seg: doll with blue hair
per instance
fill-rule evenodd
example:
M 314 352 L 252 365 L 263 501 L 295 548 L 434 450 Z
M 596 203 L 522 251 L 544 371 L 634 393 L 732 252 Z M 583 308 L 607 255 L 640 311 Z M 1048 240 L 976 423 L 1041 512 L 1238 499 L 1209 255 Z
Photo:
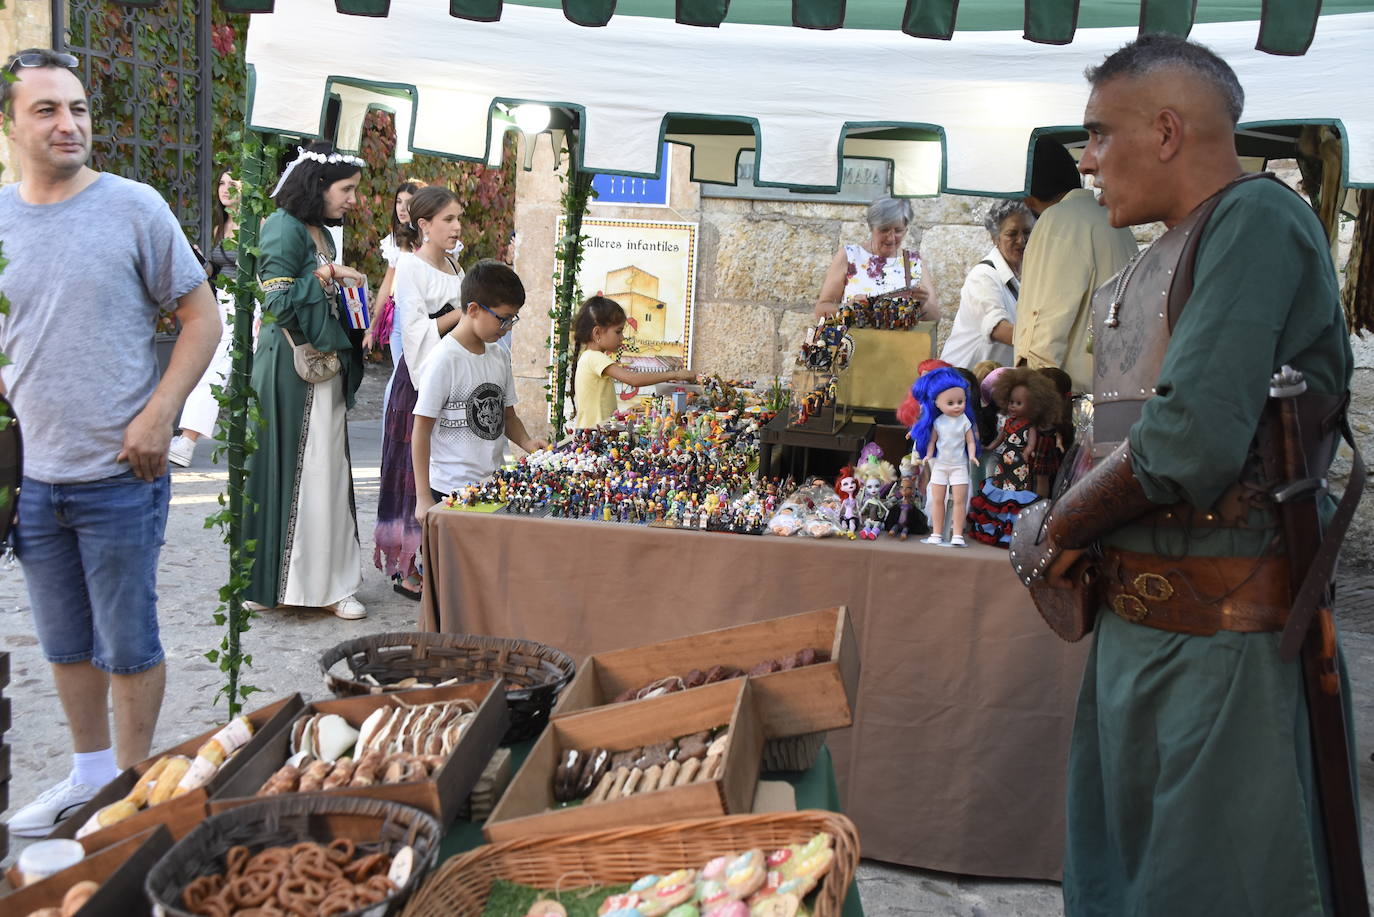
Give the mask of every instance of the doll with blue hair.
M 970 481 L 969 463 L 977 458 L 979 446 L 975 436 L 976 420 L 968 384 L 957 370 L 950 368 L 937 368 L 920 376 L 911 387 L 911 395 L 921 409 L 911 429 L 914 459 L 930 469 L 930 497 L 928 505 L 932 533 L 924 540 L 926 544 L 942 545 L 946 496 L 952 497 L 952 522 L 949 546 L 965 547 L 964 530 Z

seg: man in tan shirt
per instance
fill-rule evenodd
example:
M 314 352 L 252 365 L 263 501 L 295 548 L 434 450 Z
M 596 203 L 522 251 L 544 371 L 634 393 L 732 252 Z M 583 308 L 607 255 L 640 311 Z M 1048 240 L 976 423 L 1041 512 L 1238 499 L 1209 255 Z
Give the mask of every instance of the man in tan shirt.
M 1024 253 L 1022 280 L 1014 337 L 1015 362 L 1035 368 L 1058 366 L 1071 375 L 1075 392 L 1089 392 L 1093 373 L 1091 349 L 1091 298 L 1094 291 L 1121 270 L 1137 252 L 1137 245 L 1129 229 L 1111 227 L 1106 210 L 1098 205 L 1092 191 L 1083 188 L 1074 159 L 1062 145 L 1041 137 L 1036 143 L 1031 182 L 1031 194 L 1023 200 L 1038 218 Z

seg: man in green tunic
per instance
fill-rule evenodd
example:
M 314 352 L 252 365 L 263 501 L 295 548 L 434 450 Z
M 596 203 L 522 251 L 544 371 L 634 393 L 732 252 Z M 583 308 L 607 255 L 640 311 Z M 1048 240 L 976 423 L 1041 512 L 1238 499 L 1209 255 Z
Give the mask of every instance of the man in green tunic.
M 1170 330 L 1157 286 L 1146 306 L 1130 291 L 1130 266 L 1114 297 L 1122 314 L 1098 325 L 1098 364 L 1116 328 L 1158 311 L 1162 359 L 1155 382 L 1141 381 L 1137 416 L 1125 441 L 1051 509 L 1045 532 L 1052 585 L 1093 540 L 1103 548 L 1107 604 L 1097 614 L 1095 643 L 1087 664 L 1071 750 L 1064 899 L 1067 915 L 1316 915 L 1333 912 L 1301 665 L 1279 658 L 1280 632 L 1289 602 L 1285 541 L 1268 491 L 1241 489 L 1255 472 L 1254 447 L 1273 373 L 1287 363 L 1304 373 L 1311 392 L 1337 396 L 1348 389 L 1352 357 L 1325 234 L 1308 205 L 1273 179 L 1234 182 L 1242 175 L 1233 140 L 1244 96 L 1231 68 L 1201 45 L 1155 34 L 1130 43 L 1087 74 L 1093 88 L 1084 118 L 1090 138 L 1079 168 L 1094 177 L 1114 227 L 1158 221 L 1187 230 L 1201 203 L 1220 197 L 1197 242 L 1193 287 Z M 1120 366 L 1148 360 L 1149 347 L 1137 348 Z M 1236 511 L 1228 501 L 1240 491 L 1248 495 Z M 1098 396 L 1123 395 L 1111 385 Z

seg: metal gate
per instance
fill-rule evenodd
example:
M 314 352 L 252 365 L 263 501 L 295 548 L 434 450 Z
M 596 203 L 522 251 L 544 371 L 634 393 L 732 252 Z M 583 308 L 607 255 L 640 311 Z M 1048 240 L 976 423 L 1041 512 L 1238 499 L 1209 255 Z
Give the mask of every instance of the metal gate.
M 110 0 L 51 0 L 54 48 L 74 54 L 80 61 L 79 73 L 91 100 L 93 167 L 152 185 L 162 194 L 190 238 L 209 252 L 215 175 L 211 125 L 212 95 L 211 5 L 209 0 L 152 0 L 139 5 L 128 5 Z

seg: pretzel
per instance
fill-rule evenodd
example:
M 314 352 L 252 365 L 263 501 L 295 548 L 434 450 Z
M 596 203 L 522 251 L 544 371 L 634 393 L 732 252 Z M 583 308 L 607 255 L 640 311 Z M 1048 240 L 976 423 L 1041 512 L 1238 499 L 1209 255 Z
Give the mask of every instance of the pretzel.
M 325 888 L 320 882 L 297 875 L 293 875 L 282 882 L 276 892 L 276 899 L 286 910 L 308 913 L 325 898 Z
M 246 846 L 233 846 L 225 855 L 225 873 L 198 877 L 182 889 L 181 900 L 187 910 L 202 917 L 336 917 L 382 901 L 396 893 L 399 887 L 385 875 L 392 858 L 383 852 L 357 856 L 357 846 L 351 839 L 337 838 L 327 845 L 311 842 L 267 848 L 252 856 Z
M 356 844 L 349 838 L 334 838 L 325 849 L 327 858 L 336 865 L 342 866 L 353 860 L 356 852 Z
M 196 913 L 200 912 L 203 902 L 220 891 L 224 883 L 223 877 L 218 875 L 207 875 L 193 880 L 183 889 L 182 900 L 186 910 Z
M 249 849 L 243 845 L 238 845 L 230 848 L 225 855 L 226 865 L 225 878 L 231 878 L 236 877 L 242 873 L 250 858 Z
M 385 853 L 375 853 L 364 857 L 355 861 L 344 868 L 344 873 L 354 880 L 355 885 L 364 881 L 380 866 L 388 868 L 390 859 Z
M 250 859 L 243 869 L 243 874 L 265 871 L 270 872 L 289 867 L 291 854 L 287 848 L 281 847 L 266 848 Z
M 230 899 L 237 907 L 258 907 L 270 899 L 281 883 L 279 877 L 273 874 L 260 872 L 249 876 L 240 876 L 230 881 L 228 888 Z

